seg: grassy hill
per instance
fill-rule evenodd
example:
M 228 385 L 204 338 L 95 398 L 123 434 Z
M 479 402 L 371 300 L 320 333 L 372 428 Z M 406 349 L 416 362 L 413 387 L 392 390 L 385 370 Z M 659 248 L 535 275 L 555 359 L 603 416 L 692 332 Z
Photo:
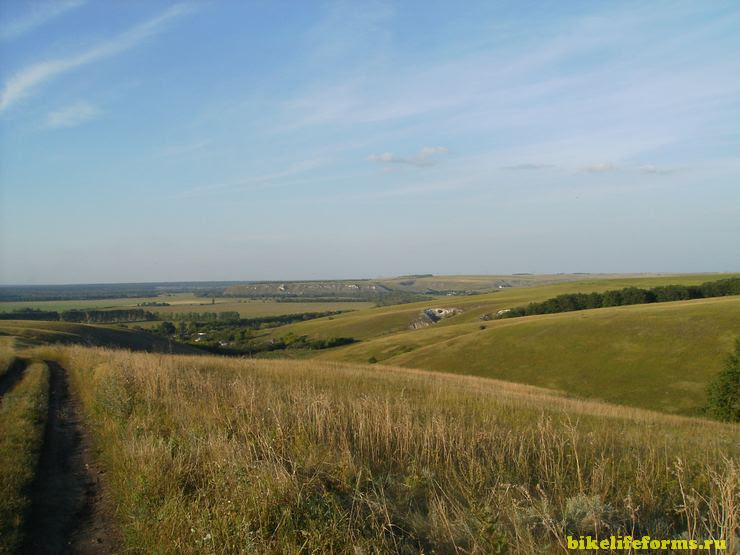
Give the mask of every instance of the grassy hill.
M 740 274 L 695 274 L 676 276 L 584 279 L 579 281 L 506 288 L 493 293 L 465 296 L 447 296 L 428 301 L 359 310 L 345 314 L 293 324 L 272 331 L 266 337 L 275 337 L 285 333 L 304 334 L 312 338 L 325 338 L 339 336 L 349 336 L 358 339 L 367 339 L 407 330 L 409 325 L 423 309 L 431 306 L 443 308 L 461 308 L 464 312 L 459 316 L 441 321 L 437 326 L 452 326 L 467 322 L 477 322 L 481 315 L 533 302 L 539 302 L 563 293 L 580 293 L 599 292 L 631 286 L 640 287 L 651 287 L 673 284 L 695 285 L 725 277 L 736 277 Z
M 668 412 L 692 414 L 705 403 L 705 386 L 719 370 L 736 337 L 740 335 L 740 296 L 658 304 L 627 306 L 487 322 L 470 322 L 453 325 L 442 325 L 385 336 L 323 353 L 321 357 L 337 360 L 365 362 L 372 358 L 386 364 L 489 377 L 551 388 L 585 397 Z
M 542 285 L 589 280 L 623 278 L 658 277 L 660 274 L 555 274 L 529 274 L 524 273 L 509 275 L 433 275 L 403 276 L 391 278 L 384 278 L 376 281 L 391 289 L 397 290 L 423 293 L 429 291 L 456 291 L 487 292 L 501 288 Z
M 510 275 L 434 275 L 430 274 L 412 275 L 371 279 L 345 280 L 275 281 L 267 281 L 233 285 L 225 289 L 225 294 L 231 296 L 279 296 L 294 295 L 306 297 L 331 295 L 350 296 L 359 296 L 370 293 L 386 294 L 392 292 L 426 294 L 452 292 L 457 294 L 479 292 L 487 292 L 501 288 L 550 284 L 575 281 L 631 277 L 657 277 L 665 274 L 532 274 L 522 273 Z
M 529 276 L 536 285 L 506 288 L 494 293 L 464 296 L 445 296 L 426 302 L 364 309 L 339 315 L 297 323 L 257 332 L 257 341 L 266 342 L 290 334 L 317 339 L 351 337 L 359 341 L 349 346 L 323 350 L 280 350 L 265 356 L 279 357 L 316 357 L 340 361 L 365 363 L 372 360 L 391 365 L 489 377 L 555 389 L 573 395 L 685 415 L 696 414 L 705 402 L 705 386 L 719 369 L 734 340 L 740 333 L 740 296 L 682 302 L 627 306 L 505 320 L 481 321 L 480 316 L 534 301 L 542 301 L 562 293 L 602 291 L 630 286 L 649 287 L 672 284 L 696 285 L 730 275 L 701 274 L 695 275 L 617 278 L 589 277 L 580 281 L 541 284 L 545 276 Z M 169 342 L 146 332 L 80 324 L 0 321 L 0 333 L 32 343 L 58 342 L 123 347 L 138 350 L 168 352 L 196 352 L 193 348 Z M 458 308 L 464 312 L 417 331 L 408 326 L 427 307 Z
M 480 321 L 482 315 L 552 297 L 562 293 L 602 291 L 630 286 L 645 287 L 673 284 L 695 285 L 725 276 L 689 275 L 594 280 L 505 289 L 496 293 L 463 297 L 446 297 L 433 302 L 370 309 L 281 327 L 265 334 L 265 339 L 289 333 L 317 338 L 348 336 L 361 340 L 355 344 L 331 350 L 297 354 L 344 361 L 366 362 L 372 359 L 387 364 L 464 374 L 470 374 L 559 389 L 570 394 L 674 413 L 695 414 L 704 403 L 704 388 L 719 369 L 736 336 L 740 335 L 740 296 L 680 302 L 627 306 L 505 320 Z M 425 307 L 462 308 L 463 313 L 419 330 L 409 330 L 409 324 Z
M 163 338 L 147 332 L 102 326 L 62 322 L 31 321 L 23 320 L 0 320 L 0 339 L 4 339 L 1 344 L 12 344 L 16 347 L 20 347 L 54 343 L 124 348 L 136 351 L 186 353 L 194 354 L 202 352 L 195 348 L 170 342 Z
M 321 361 L 257 360 L 153 355 L 77 347 L 32 350 L 29 356 L 59 360 L 68 370 L 96 443 L 127 552 L 157 552 L 165 546 L 177 553 L 293 552 L 376 553 L 549 553 L 562 552 L 567 534 L 612 534 L 692 539 L 733 538 L 731 514 L 736 510 L 732 493 L 737 484 L 738 426 L 570 399 L 538 388 L 486 379 L 398 368 Z

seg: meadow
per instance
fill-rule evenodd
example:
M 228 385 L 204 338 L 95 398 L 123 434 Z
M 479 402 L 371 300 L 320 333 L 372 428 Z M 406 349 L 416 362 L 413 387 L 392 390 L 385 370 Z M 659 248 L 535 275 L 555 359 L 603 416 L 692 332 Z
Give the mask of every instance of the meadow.
M 167 319 L 167 314 L 181 312 L 217 312 L 234 311 L 239 313 L 242 318 L 250 318 L 312 312 L 361 310 L 374 305 L 370 302 L 337 302 L 331 301 L 309 302 L 279 302 L 272 300 L 260 300 L 245 298 L 219 297 L 212 298 L 198 297 L 191 293 L 175 293 L 152 297 L 83 300 L 39 301 L 12 301 L 0 302 L 0 312 L 8 312 L 28 308 L 49 311 L 61 311 L 77 309 L 116 309 L 141 307 L 148 311 L 161 314 L 163 319 Z M 141 306 L 152 302 L 169 304 L 169 306 Z
M 494 293 L 456 297 L 443 297 L 427 302 L 375 308 L 288 325 L 262 332 L 256 339 L 264 341 L 278 340 L 287 334 L 311 338 L 350 337 L 360 340 L 352 345 L 316 352 L 284 351 L 280 356 L 309 357 L 360 363 L 375 362 L 406 367 L 482 376 L 556 389 L 577 396 L 686 415 L 697 415 L 704 405 L 706 385 L 720 368 L 740 333 L 740 298 L 735 296 L 647 305 L 634 305 L 504 320 L 480 320 L 503 309 L 545 300 L 564 293 L 601 292 L 630 286 L 647 287 L 674 284 L 694 285 L 738 274 L 698 275 L 601 279 L 503 289 Z M 409 324 L 427 307 L 458 308 L 462 313 L 421 329 L 409 329 Z
M 445 296 L 420 303 L 361 308 L 368 303 L 288 302 L 216 299 L 216 304 L 191 305 L 195 298 L 191 293 L 171 294 L 172 306 L 149 309 L 174 312 L 240 309 L 246 314 L 326 308 L 358 308 L 351 312 L 249 332 L 257 348 L 288 337 L 318 340 L 346 337 L 356 340 L 352 345 L 320 350 L 292 348 L 258 354 L 270 358 L 318 358 L 357 363 L 378 362 L 390 365 L 488 377 L 545 387 L 576 396 L 685 415 L 698 415 L 706 402 L 706 385 L 719 370 L 740 331 L 740 299 L 736 296 L 654 304 L 604 308 L 568 313 L 532 316 L 513 320 L 480 320 L 498 310 L 544 300 L 563 293 L 603 291 L 629 286 L 650 287 L 672 284 L 695 285 L 733 275 L 697 275 L 615 278 L 590 276 L 580 281 L 541 284 L 546 276 L 538 276 L 531 286 L 504 288 L 493 293 L 462 296 Z M 59 323 L 0 321 L 0 333 L 23 338 L 27 342 L 58 342 L 121 347 L 151 351 L 196 352 L 193 348 L 168 338 L 119 327 Z M 409 325 L 425 307 L 458 307 L 462 313 L 425 328 L 410 330 Z M 153 321 L 134 325 L 154 331 L 161 323 Z
M 299 357 L 295 360 L 210 356 L 165 336 L 122 327 L 58 322 L 0 320 L 0 474 L 4 495 L 0 505 L 0 553 L 26 548 L 47 495 L 37 480 L 41 454 L 65 428 L 58 423 L 69 417 L 91 448 L 68 455 L 70 492 L 95 475 L 100 494 L 77 497 L 66 515 L 49 506 L 41 512 L 84 530 L 68 539 L 81 546 L 93 532 L 110 553 L 564 553 L 568 536 L 649 535 L 655 538 L 728 540 L 730 552 L 738 548 L 740 426 L 699 418 L 707 384 L 719 370 L 740 329 L 740 296 L 606 308 L 497 320 L 480 320 L 483 315 L 563 293 L 707 281 L 707 275 L 650 278 L 598 279 L 510 288 L 487 294 L 440 297 L 430 302 L 370 308 L 255 332 L 263 342 L 289 333 L 316 338 L 359 335 L 357 344 L 317 351 L 288 349 L 272 355 Z M 409 329 L 409 323 L 428 306 L 458 307 L 464 312 L 421 329 Z M 295 304 L 237 300 L 233 304 L 279 306 Z M 103 519 L 106 523 L 79 520 L 79 513 Z
M 357 362 L 373 360 L 392 365 L 488 377 L 556 389 L 577 396 L 680 414 L 697 414 L 705 403 L 706 385 L 719 370 L 740 334 L 740 296 L 646 305 L 636 305 L 503 320 L 452 323 L 457 317 L 426 328 L 385 335 L 317 354 L 320 358 Z
M 740 274 L 692 274 L 654 277 L 642 276 L 625 278 L 599 277 L 590 276 L 578 280 L 541 284 L 534 280 L 532 285 L 517 287 L 507 287 L 494 292 L 463 296 L 444 296 L 428 301 L 365 309 L 333 317 L 292 324 L 273 331 L 266 337 L 273 338 L 282 333 L 292 333 L 296 335 L 307 335 L 312 338 L 326 338 L 336 336 L 349 336 L 362 340 L 400 332 L 409 331 L 408 325 L 422 310 L 431 306 L 443 308 L 460 308 L 463 312 L 460 316 L 442 321 L 437 326 L 454 326 L 462 323 L 477 322 L 482 315 L 534 302 L 540 302 L 564 293 L 582 293 L 599 292 L 631 286 L 640 287 L 653 287 L 673 284 L 698 285 L 707 281 L 740 276 Z
M 485 379 L 374 365 L 357 365 L 322 361 L 248 360 L 135 353 L 76 347 L 40 347 L 27 353 L 37 358 L 58 360 L 68 369 L 72 386 L 80 400 L 104 470 L 125 550 L 133 552 L 188 553 L 318 552 L 471 553 L 562 553 L 567 534 L 626 534 L 670 538 L 725 539 L 737 546 L 738 426 L 571 399 L 544 389 Z

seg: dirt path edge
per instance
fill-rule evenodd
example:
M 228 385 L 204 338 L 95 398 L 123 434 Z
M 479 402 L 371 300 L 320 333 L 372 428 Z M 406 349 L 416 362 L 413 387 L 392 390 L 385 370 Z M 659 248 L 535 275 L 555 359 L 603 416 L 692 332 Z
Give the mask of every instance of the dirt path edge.
M 25 540 L 21 553 L 69 554 L 108 554 L 119 552 L 118 536 L 112 522 L 111 512 L 103 497 L 102 471 L 96 463 L 89 434 L 83 425 L 81 406 L 70 388 L 66 369 L 53 361 L 45 361 L 49 369 L 50 388 L 47 420 L 43 446 L 35 479 L 30 491 L 31 507 L 25 527 Z

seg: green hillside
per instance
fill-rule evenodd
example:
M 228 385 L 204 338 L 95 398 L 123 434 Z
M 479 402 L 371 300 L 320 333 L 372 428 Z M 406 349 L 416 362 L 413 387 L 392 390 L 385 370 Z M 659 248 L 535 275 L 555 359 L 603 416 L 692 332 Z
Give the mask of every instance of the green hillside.
M 360 340 L 352 345 L 329 350 L 294 355 L 357 362 L 377 361 L 385 364 L 488 377 L 558 389 L 569 394 L 673 413 L 695 414 L 705 402 L 704 391 L 707 383 L 721 367 L 735 337 L 740 336 L 740 297 L 724 297 L 691 301 L 627 306 L 505 320 L 482 321 L 481 316 L 504 309 L 550 298 L 563 293 L 602 291 L 630 286 L 649 287 L 672 284 L 696 285 L 730 275 L 696 275 L 583 280 L 579 282 L 509 288 L 491 294 L 443 298 L 430 302 L 370 309 L 281 327 L 265 333 L 264 340 L 290 333 L 316 338 L 351 337 Z M 431 307 L 460 308 L 464 313 L 440 321 L 426 328 L 411 331 L 409 325 L 423 309 Z
M 461 315 L 439 322 L 435 327 L 455 326 L 467 322 L 478 322 L 481 315 L 533 302 L 539 302 L 563 293 L 599 292 L 631 286 L 640 287 L 651 287 L 673 284 L 695 285 L 727 277 L 736 277 L 740 274 L 695 274 L 691 275 L 605 279 L 592 278 L 574 282 L 506 288 L 493 293 L 465 296 L 451 296 L 423 302 L 360 310 L 332 317 L 296 323 L 266 332 L 265 340 L 288 333 L 318 338 L 345 336 L 363 340 L 408 330 L 409 325 L 423 309 L 430 307 L 459 308 L 464 311 Z
M 481 317 L 503 309 L 543 300 L 565 293 L 603 291 L 631 286 L 650 287 L 673 284 L 696 285 L 731 275 L 701 274 L 695 275 L 618 278 L 591 277 L 580 281 L 506 288 L 490 294 L 439 297 L 431 301 L 365 309 L 258 331 L 254 341 L 265 344 L 289 335 L 317 339 L 352 337 L 356 343 L 343 347 L 319 350 L 289 349 L 263 354 L 272 357 L 311 357 L 363 363 L 371 361 L 398 366 L 488 377 L 556 389 L 568 394 L 678 414 L 696 414 L 705 402 L 705 386 L 719 369 L 734 340 L 740 333 L 740 296 L 597 309 L 512 319 L 483 321 Z M 121 347 L 137 350 L 173 352 L 201 352 L 145 332 L 108 327 L 56 322 L 0 321 L 0 333 L 31 344 L 59 342 Z M 408 328 L 425 308 L 457 308 L 463 312 L 418 330 Z
M 324 353 L 321 357 L 349 361 L 367 361 L 372 358 L 386 364 L 489 377 L 557 389 L 575 395 L 672 413 L 693 414 L 704 404 L 705 385 L 721 367 L 723 359 L 731 349 L 735 337 L 740 336 L 740 296 L 723 298 L 610 308 L 506 320 L 434 326 L 424 329 L 390 335 Z

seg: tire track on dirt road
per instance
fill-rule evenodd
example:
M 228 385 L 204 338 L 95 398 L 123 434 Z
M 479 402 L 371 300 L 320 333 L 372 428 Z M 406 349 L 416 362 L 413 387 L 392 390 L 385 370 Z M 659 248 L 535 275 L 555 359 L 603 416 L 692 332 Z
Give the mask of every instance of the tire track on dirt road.
M 0 402 L 4 395 L 15 387 L 15 386 L 22 378 L 28 365 L 28 360 L 20 358 L 16 358 L 5 373 L 0 378 Z
M 65 554 L 69 553 L 90 554 L 108 554 L 117 552 L 117 536 L 102 496 L 101 472 L 94 460 L 89 437 L 83 426 L 79 403 L 70 391 L 66 370 L 54 361 L 45 361 L 49 368 L 50 388 L 47 420 L 43 446 L 35 479 L 31 489 L 31 509 L 26 522 L 25 541 L 21 553 Z

